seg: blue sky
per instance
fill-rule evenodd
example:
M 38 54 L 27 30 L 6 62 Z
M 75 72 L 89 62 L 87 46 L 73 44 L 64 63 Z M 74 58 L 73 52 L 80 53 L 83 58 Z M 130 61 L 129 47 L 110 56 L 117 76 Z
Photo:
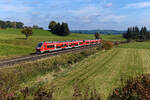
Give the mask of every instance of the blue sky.
M 82 29 L 80 30 L 89 29 L 106 29 L 121 30 L 125 30 L 130 26 L 134 26 L 136 25 L 140 27 L 143 26 L 147 26 L 150 30 L 150 0 L 1 0 L 0 3 L 0 19 L 2 20 L 21 21 L 25 23 L 25 25 L 31 26 L 36 24 L 45 28 L 47 28 L 48 25 L 50 21 L 54 20 L 60 22 L 66 22 L 68 23 L 71 30 L 75 30 Z

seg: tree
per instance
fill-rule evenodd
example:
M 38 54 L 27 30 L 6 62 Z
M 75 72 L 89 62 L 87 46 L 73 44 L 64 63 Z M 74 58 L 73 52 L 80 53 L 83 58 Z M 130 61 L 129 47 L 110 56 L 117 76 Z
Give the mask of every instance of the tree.
M 125 39 L 130 40 L 131 39 L 132 29 L 130 28 L 129 27 L 126 34 L 124 34 L 124 38 L 127 38 Z
M 50 26 L 48 26 L 52 33 L 57 34 L 55 35 L 66 36 L 70 34 L 70 31 L 67 23 L 62 22 L 62 23 L 61 25 L 58 21 L 58 23 L 54 21 L 51 21 L 49 25 Z
M 26 36 L 26 38 L 27 40 L 29 36 L 32 36 L 33 32 L 31 27 L 24 27 L 24 29 L 20 32 Z
M 0 28 L 3 29 L 7 28 L 6 25 L 6 23 L 4 21 L 0 20 Z
M 48 28 L 52 31 L 50 32 L 54 32 L 57 24 L 55 21 L 51 21 L 49 24 Z
M 37 25 L 33 25 L 33 29 L 39 29 L 39 26 Z
M 21 28 L 19 29 L 23 28 L 24 24 L 25 23 L 20 22 L 16 22 L 16 28 Z
M 142 36 L 144 40 L 145 40 L 147 36 L 146 37 L 147 33 L 147 28 L 146 27 L 142 27 L 140 32 L 141 38 Z
M 95 34 L 95 39 L 100 39 L 100 35 L 97 31 Z
M 43 28 L 38 26 L 39 25 L 33 25 L 33 27 L 31 28 L 35 29 L 39 29 L 43 30 Z
M 4 22 L 6 23 L 6 27 L 8 28 L 12 28 L 13 27 L 12 22 L 8 21 Z
M 60 29 L 61 31 L 61 27 L 60 23 L 57 23 L 53 31 L 53 33 L 57 35 L 61 35 Z
M 136 26 L 135 29 L 135 40 L 136 38 L 137 40 L 140 33 L 139 28 Z
M 60 29 L 60 35 L 65 36 L 69 35 L 70 33 L 70 31 L 68 27 L 68 24 L 63 22 Z
M 135 32 L 139 34 L 139 32 L 140 32 L 138 27 L 136 25 L 135 30 Z
M 4 29 L 5 28 L 23 28 L 24 24 L 24 23 L 21 22 L 17 22 L 13 21 L 15 22 L 8 21 L 4 21 L 0 20 L 0 28 Z
M 12 22 L 12 28 L 18 28 L 16 26 L 16 22 Z
M 150 39 L 150 34 L 145 26 L 144 28 L 143 26 L 143 34 L 145 37 L 145 39 Z
M 127 32 L 123 34 L 123 37 L 127 39 L 127 40 L 131 40 L 131 39 L 139 41 L 142 41 L 150 39 L 150 34 L 147 29 L 146 27 L 142 27 L 140 31 L 139 29 L 136 25 L 135 27 L 132 27 L 128 28 Z

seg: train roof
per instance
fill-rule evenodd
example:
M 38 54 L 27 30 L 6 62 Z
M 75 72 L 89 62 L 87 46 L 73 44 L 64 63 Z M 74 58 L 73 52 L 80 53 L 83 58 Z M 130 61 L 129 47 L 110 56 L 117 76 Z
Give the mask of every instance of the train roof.
M 101 40 L 99 39 L 90 39 L 86 40 L 73 40 L 61 41 L 45 41 L 40 43 L 42 43 L 46 42 L 47 43 L 58 43 L 71 42 L 84 41 L 97 40 Z

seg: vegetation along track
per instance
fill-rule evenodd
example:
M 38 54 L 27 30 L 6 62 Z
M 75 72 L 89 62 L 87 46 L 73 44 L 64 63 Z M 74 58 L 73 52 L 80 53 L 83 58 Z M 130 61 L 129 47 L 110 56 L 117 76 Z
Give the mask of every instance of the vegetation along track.
M 0 68 L 7 67 L 7 66 L 16 64 L 27 61 L 31 61 L 38 60 L 39 59 L 48 57 L 53 56 L 59 55 L 65 53 L 74 52 L 75 51 L 79 51 L 91 48 L 98 46 L 99 45 L 90 45 L 88 46 L 87 46 L 75 48 L 68 49 L 59 51 L 52 52 L 41 54 L 36 54 L 28 55 L 20 57 L 10 59 L 2 60 L 0 62 Z

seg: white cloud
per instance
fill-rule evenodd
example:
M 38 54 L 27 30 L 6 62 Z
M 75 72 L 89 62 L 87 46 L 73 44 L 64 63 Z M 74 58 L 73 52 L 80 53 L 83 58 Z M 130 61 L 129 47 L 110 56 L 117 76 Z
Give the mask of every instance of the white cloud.
M 123 16 L 119 15 L 121 16 L 117 15 L 109 15 L 105 16 L 104 15 L 101 19 L 100 17 L 100 22 L 117 22 L 117 23 L 121 22 L 125 20 L 126 16 Z
M 0 4 L 0 10 L 7 11 L 20 12 L 26 12 L 32 9 L 31 7 L 23 6 L 24 5 L 19 5 L 15 6 L 17 5 L 4 4 Z
M 77 10 L 69 10 L 69 12 L 75 15 L 79 15 L 80 16 L 84 15 L 89 16 L 87 15 L 91 15 L 95 14 L 93 15 L 100 13 L 102 10 L 102 8 L 99 8 L 99 9 L 96 7 L 92 5 L 89 5 L 89 6 L 82 8 L 81 8 Z
M 138 2 L 140 3 L 135 3 L 126 5 L 125 8 L 141 8 L 150 7 L 150 2 Z
M 113 4 L 112 3 L 108 3 L 103 6 L 108 8 L 111 7 L 112 7 Z
M 114 22 L 118 23 L 124 21 L 126 18 L 126 16 L 121 15 L 117 15 L 113 14 L 113 13 L 110 9 L 106 9 L 101 7 L 97 7 L 90 5 L 89 6 L 82 8 L 81 8 L 77 10 L 72 10 L 68 12 L 70 12 L 74 15 L 78 17 L 78 20 L 80 20 L 80 22 L 86 23 L 101 22 Z M 110 3 L 109 6 L 111 5 Z

